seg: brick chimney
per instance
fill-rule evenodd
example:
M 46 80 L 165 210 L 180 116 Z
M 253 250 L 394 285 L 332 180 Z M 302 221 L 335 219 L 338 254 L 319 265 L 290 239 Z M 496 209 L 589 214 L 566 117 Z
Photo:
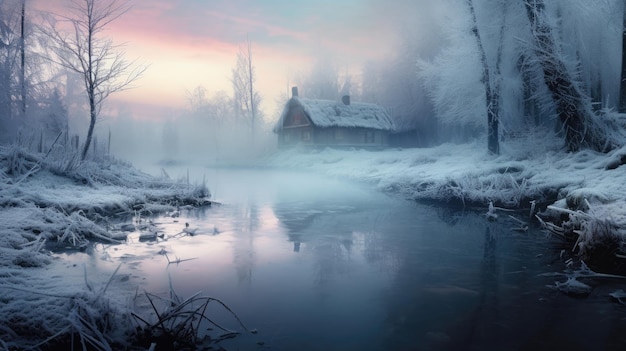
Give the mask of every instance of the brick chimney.
M 297 86 L 293 86 L 295 87 L 292 87 L 292 97 L 298 97 L 298 90 Z
M 349 106 L 350 104 L 350 95 L 343 95 L 342 97 L 342 101 L 344 105 Z

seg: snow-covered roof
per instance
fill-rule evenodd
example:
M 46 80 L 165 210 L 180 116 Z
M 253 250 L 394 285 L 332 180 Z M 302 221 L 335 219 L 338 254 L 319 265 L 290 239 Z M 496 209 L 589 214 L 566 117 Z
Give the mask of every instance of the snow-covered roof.
M 347 105 L 339 101 L 310 99 L 296 97 L 292 97 L 290 101 L 286 104 L 275 130 L 282 130 L 283 121 L 290 109 L 295 104 L 300 105 L 313 124 L 318 127 L 343 127 L 366 128 L 391 131 L 393 128 L 393 123 L 387 110 L 381 106 L 375 104 L 354 102 Z

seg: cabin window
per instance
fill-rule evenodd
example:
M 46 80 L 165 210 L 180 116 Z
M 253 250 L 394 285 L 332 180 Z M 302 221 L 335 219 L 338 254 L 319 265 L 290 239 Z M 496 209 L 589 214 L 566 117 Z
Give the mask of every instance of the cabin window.
M 311 132 L 308 130 L 304 130 L 306 131 L 302 131 L 301 140 L 303 141 L 307 141 L 307 142 L 311 140 Z
M 371 144 L 375 143 L 375 132 L 373 131 L 365 131 L 365 143 L 367 144 Z

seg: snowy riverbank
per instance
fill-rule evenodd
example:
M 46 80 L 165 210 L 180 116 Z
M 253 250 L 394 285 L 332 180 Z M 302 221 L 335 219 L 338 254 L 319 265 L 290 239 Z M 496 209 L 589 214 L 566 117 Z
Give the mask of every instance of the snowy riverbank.
M 126 229 L 112 217 L 170 211 L 184 204 L 199 205 L 210 195 L 204 184 L 192 185 L 185 181 L 174 181 L 164 173 L 159 177 L 150 176 L 125 163 L 106 158 L 81 163 L 64 154 L 44 156 L 15 147 L 0 148 L 0 276 L 0 316 L 0 344 L 3 349 L 25 348 L 44 342 L 44 349 L 69 343 L 71 334 L 92 337 L 95 342 L 119 343 L 128 342 L 130 300 L 135 292 L 129 290 L 126 273 L 115 274 L 115 268 L 95 275 L 81 267 L 69 266 L 55 260 L 46 250 L 50 242 L 82 248 L 88 240 L 113 240 L 124 235 Z M 614 258 L 623 254 L 626 220 L 626 176 L 621 165 L 626 158 L 626 147 L 607 154 L 585 151 L 567 154 L 554 145 L 562 144 L 556 139 L 540 138 L 544 143 L 520 139 L 503 143 L 502 154 L 496 157 L 487 154 L 483 143 L 449 144 L 427 149 L 351 150 L 323 149 L 319 150 L 303 149 L 282 150 L 261 161 L 264 166 L 295 169 L 370 183 L 379 190 L 397 193 L 412 199 L 470 206 L 486 213 L 491 202 L 501 208 L 525 208 L 519 220 L 540 221 L 529 213 L 533 202 L 540 218 L 578 235 L 577 250 L 580 254 L 599 253 L 593 249 L 608 237 L 619 239 L 613 251 L 600 253 Z
M 47 250 L 58 245 L 83 249 L 93 240 L 109 242 L 125 237 L 129 225 L 115 219 L 121 216 L 128 218 L 176 209 L 180 206 L 206 204 L 209 191 L 203 184 L 195 185 L 169 179 L 165 173 L 162 177 L 154 177 L 139 171 L 126 163 L 107 158 L 78 163 L 77 156 L 63 152 L 47 155 L 32 153 L 19 147 L 0 147 L 0 301 L 0 349 L 42 348 L 47 349 L 64 348 L 70 344 L 72 334 L 77 338 L 73 342 L 84 342 L 102 350 L 128 339 L 127 333 L 133 328 L 129 324 L 129 299 L 136 293 L 123 284 L 128 278 L 128 274 L 119 274 L 113 269 L 109 272 L 90 272 L 83 267 L 67 265 L 53 258 Z
M 539 221 L 530 210 L 541 211 L 538 216 L 546 221 L 554 221 L 558 226 L 581 236 L 576 248 L 583 254 L 589 252 L 609 235 L 620 239 L 619 245 L 623 247 L 626 230 L 626 173 L 621 165 L 626 153 L 626 147 L 605 154 L 587 150 L 576 153 L 565 153 L 561 147 L 562 141 L 549 137 L 534 139 L 510 140 L 502 144 L 501 156 L 487 155 L 486 146 L 479 142 L 467 144 L 445 144 L 434 148 L 414 149 L 394 149 L 377 151 L 324 149 L 295 149 L 278 152 L 266 161 L 267 165 L 318 172 L 333 176 L 369 182 L 381 190 L 396 192 L 414 200 L 433 201 L 475 207 L 488 212 L 490 201 L 498 208 L 527 209 L 528 216 L 522 220 Z

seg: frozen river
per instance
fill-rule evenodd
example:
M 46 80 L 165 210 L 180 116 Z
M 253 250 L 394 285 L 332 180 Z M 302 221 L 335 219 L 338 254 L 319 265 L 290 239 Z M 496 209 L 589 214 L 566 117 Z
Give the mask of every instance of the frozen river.
M 132 233 L 127 245 L 95 247 L 96 256 L 112 262 L 125 262 L 124 270 L 132 272 L 131 280 L 147 291 L 167 297 L 169 289 L 168 275 L 177 294 L 184 297 L 200 292 L 223 300 L 248 327 L 257 329 L 259 334 L 247 334 L 221 343 L 227 350 L 488 350 L 625 349 L 626 312 L 624 306 L 611 302 L 608 294 L 625 286 L 622 282 L 588 282 L 595 288 L 588 298 L 571 298 L 549 287 L 566 278 L 540 275 L 551 272 L 563 272 L 568 258 L 557 241 L 532 228 L 527 232 L 513 231 L 519 224 L 502 212 L 497 222 L 488 222 L 482 213 L 466 212 L 415 203 L 375 191 L 367 186 L 305 173 L 260 170 L 194 169 L 193 176 L 205 176 L 219 206 L 183 213 L 178 217 L 160 217 L 153 220 L 166 232 L 166 241 L 142 242 Z M 173 237 L 185 228 L 185 222 L 197 235 Z M 170 259 L 192 260 L 169 264 L 164 256 L 156 253 L 164 248 Z M 228 316 L 216 309 L 215 318 L 229 324 Z

